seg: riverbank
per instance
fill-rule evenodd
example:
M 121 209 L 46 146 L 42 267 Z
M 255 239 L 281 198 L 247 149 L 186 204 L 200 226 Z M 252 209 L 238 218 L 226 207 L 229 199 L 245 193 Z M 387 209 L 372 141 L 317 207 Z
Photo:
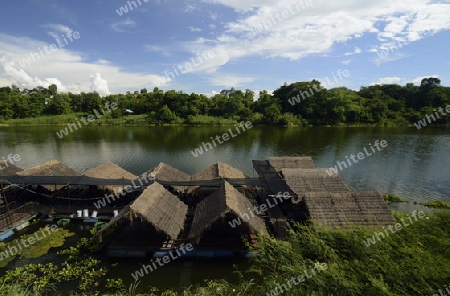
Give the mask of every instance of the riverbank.
M 288 241 L 258 237 L 259 256 L 252 259 L 252 267 L 247 270 L 238 270 L 241 280 L 234 285 L 225 279 L 208 280 L 202 284 L 192 285 L 182 290 L 173 289 L 169 290 L 146 286 L 138 282 L 127 284 L 128 273 L 119 278 L 112 278 L 105 269 L 93 263 L 89 267 L 89 275 L 80 274 L 76 269 L 70 268 L 69 276 L 63 276 L 70 263 L 80 267 L 82 262 L 99 263 L 95 259 L 97 248 L 92 253 L 86 248 L 89 244 L 86 239 L 75 248 L 61 253 L 71 255 L 61 266 L 52 263 L 42 264 L 38 267 L 31 265 L 8 271 L 0 280 L 0 293 L 5 296 L 14 295 L 43 295 L 53 283 L 62 283 L 68 280 L 77 283 L 79 293 L 93 295 L 94 291 L 102 291 L 103 295 L 172 295 L 247 295 L 251 296 L 264 295 L 282 287 L 287 295 L 431 295 L 450 282 L 450 232 L 444 231 L 450 223 L 450 210 L 436 210 L 426 214 L 429 219 L 419 219 L 406 227 L 378 241 L 375 245 L 367 246 L 362 243 L 376 232 L 384 232 L 384 227 L 363 227 L 335 228 L 319 226 L 295 226 Z M 407 214 L 394 213 L 397 223 L 408 219 Z M 328 266 L 315 272 L 317 261 Z M 58 285 L 52 285 L 56 294 L 60 290 Z M 40 273 L 47 268 L 51 269 L 52 273 Z M 293 281 L 293 285 L 284 284 L 289 280 Z M 39 274 L 40 281 L 34 281 Z
M 146 114 L 139 115 L 127 115 L 116 118 L 112 118 L 107 116 L 94 121 L 89 125 L 122 126 L 232 126 L 242 121 L 238 119 L 201 115 L 189 117 L 186 121 L 181 119 L 174 123 L 155 123 L 150 120 Z M 86 113 L 74 113 L 70 114 L 48 116 L 44 116 L 32 118 L 24 118 L 4 120 L 0 120 L 0 127 L 19 126 L 66 126 L 71 123 L 75 124 L 81 118 L 90 115 Z M 369 124 L 346 124 L 342 123 L 334 125 L 318 125 L 296 124 L 288 124 L 284 125 L 276 124 L 269 124 L 263 121 L 261 116 L 254 116 L 250 121 L 255 125 L 270 126 L 315 127 L 313 126 L 327 127 L 414 127 L 414 124 L 400 124 L 392 122 L 384 122 Z M 444 127 L 450 125 L 433 124 L 433 127 Z

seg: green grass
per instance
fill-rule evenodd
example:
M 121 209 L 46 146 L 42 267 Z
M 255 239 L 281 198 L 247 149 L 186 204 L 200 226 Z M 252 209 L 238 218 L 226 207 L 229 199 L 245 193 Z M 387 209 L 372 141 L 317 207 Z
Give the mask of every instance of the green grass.
M 253 259 L 252 266 L 249 270 L 237 272 L 241 279 L 238 284 L 232 284 L 223 279 L 206 281 L 202 284 L 192 286 L 179 293 L 170 290 L 164 291 L 139 285 L 132 286 L 128 289 L 122 286 L 118 291 L 111 291 L 111 295 L 163 295 L 167 296 L 180 295 L 230 296 L 234 295 L 251 296 L 262 296 L 279 285 L 284 284 L 293 277 L 297 277 L 314 266 L 316 262 L 327 264 L 327 268 L 299 284 L 293 286 L 282 294 L 288 296 L 315 295 L 362 295 L 375 296 L 432 295 L 450 283 L 450 232 L 447 227 L 450 223 L 450 211 L 436 211 L 427 214 L 429 219 L 419 219 L 408 226 L 380 240 L 376 244 L 366 247 L 362 241 L 374 235 L 374 231 L 381 232 L 385 230 L 380 226 L 374 227 L 353 226 L 344 228 L 336 227 L 294 225 L 288 241 L 264 237 L 258 238 L 259 256 Z M 40 277 L 33 277 L 33 268 L 14 270 L 7 275 L 12 283 L 20 282 L 26 288 Z M 81 263 L 77 266 L 67 265 L 60 271 L 53 265 L 55 275 L 70 267 L 78 275 L 78 269 L 87 263 Z M 405 214 L 393 213 L 398 222 L 408 218 Z M 121 287 L 121 281 L 115 282 L 110 280 L 111 286 Z M 95 274 L 94 264 L 86 270 Z M 48 270 L 43 265 L 39 270 Z M 91 279 L 92 275 L 88 275 L 85 280 Z M 48 287 L 40 284 L 39 289 Z M 26 296 L 34 294 L 17 294 Z
M 68 123 L 73 122 L 82 117 L 88 115 L 85 113 L 71 113 L 73 114 L 68 114 L 48 116 L 44 116 L 33 118 L 26 118 L 3 120 L 0 121 L 3 125 L 37 125 L 63 125 Z
M 422 203 L 422 205 L 433 208 L 449 208 L 450 210 L 450 202 L 442 201 L 436 200 L 438 201 L 433 201 Z
M 393 194 L 386 193 L 382 195 L 384 199 L 388 204 L 390 204 L 394 202 L 408 202 L 402 198 L 399 197 Z
M 196 116 L 189 116 L 188 120 L 186 120 L 186 124 L 197 125 L 232 125 L 236 123 L 237 121 L 233 119 L 230 119 L 217 117 L 202 115 L 198 115 Z

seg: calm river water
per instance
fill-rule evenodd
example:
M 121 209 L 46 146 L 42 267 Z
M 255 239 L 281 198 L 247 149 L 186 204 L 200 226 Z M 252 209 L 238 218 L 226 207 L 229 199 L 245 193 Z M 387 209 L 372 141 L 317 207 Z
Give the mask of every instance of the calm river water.
M 0 157 L 6 157 L 10 154 L 19 154 L 22 160 L 15 165 L 26 168 L 54 159 L 58 160 L 80 172 L 96 166 L 109 160 L 131 172 L 138 175 L 155 166 L 160 162 L 165 162 L 189 174 L 194 174 L 218 161 L 230 164 L 250 176 L 257 176 L 252 167 L 252 159 L 266 159 L 271 156 L 312 156 L 316 166 L 324 168 L 335 166 L 337 161 L 345 161 L 347 156 L 362 152 L 377 140 L 384 140 L 388 143 L 387 147 L 369 156 L 339 173 L 344 181 L 350 188 L 360 190 L 375 190 L 392 193 L 405 198 L 410 201 L 450 200 L 450 129 L 429 127 L 419 130 L 412 128 L 348 128 L 322 127 L 308 128 L 254 127 L 195 158 L 191 151 L 215 137 L 226 132 L 229 127 L 124 127 L 86 126 L 61 139 L 55 134 L 63 127 L 47 126 L 30 127 L 0 127 Z M 184 264 L 180 262 L 162 272 L 159 276 L 153 275 L 149 280 L 151 284 L 176 286 L 180 278 L 161 281 L 161 277 L 166 278 L 166 272 L 179 274 Z M 197 276 L 200 282 L 203 275 L 213 275 L 207 266 L 199 262 L 192 280 Z M 231 275 L 231 263 L 224 262 L 216 276 Z M 407 211 L 413 204 L 393 205 L 394 209 Z M 141 266 L 136 263 L 130 265 L 128 274 Z

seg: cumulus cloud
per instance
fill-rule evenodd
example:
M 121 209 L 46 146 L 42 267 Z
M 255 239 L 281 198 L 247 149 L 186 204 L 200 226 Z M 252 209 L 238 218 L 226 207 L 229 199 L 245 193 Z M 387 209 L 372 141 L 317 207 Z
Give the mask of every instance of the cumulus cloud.
M 131 89 L 141 89 L 145 87 L 149 89 L 156 85 L 152 82 L 164 77 L 157 74 L 138 73 L 126 72 L 112 62 L 99 58 L 96 61 L 90 62 L 85 61 L 82 54 L 71 51 L 66 48 L 59 49 L 39 59 L 26 66 L 26 72 L 20 67 L 20 63 L 25 59 L 29 58 L 30 52 L 37 52 L 39 48 L 49 47 L 48 43 L 25 37 L 18 37 L 0 33 L 0 53 L 1 57 L 0 70 L 0 85 L 5 86 L 15 84 L 19 86 L 30 88 L 40 85 L 45 87 L 53 83 L 57 85 L 59 92 L 69 92 L 76 93 L 89 91 L 92 84 L 89 77 L 94 73 L 108 73 L 109 91 L 116 93 L 121 92 L 123 93 Z M 169 82 L 163 82 L 162 87 Z M 55 78 L 41 78 L 43 77 L 57 77 Z
M 372 83 L 372 85 L 373 85 L 380 84 L 378 85 L 387 84 L 399 84 L 404 79 L 397 77 L 385 77 L 383 78 L 379 78 L 379 81 L 377 82 Z
M 26 72 L 22 69 L 18 68 L 12 59 L 8 56 L 6 54 L 0 53 L 0 76 L 14 84 L 22 88 L 34 88 L 38 86 L 48 87 L 52 84 L 56 84 L 59 91 L 63 92 L 67 92 L 66 87 L 56 78 L 46 78 L 42 80 L 37 77 L 32 77 Z
M 100 73 L 96 73 L 96 74 L 90 76 L 91 80 L 91 85 L 90 89 L 93 93 L 94 91 L 96 92 L 101 96 L 107 96 L 111 94 L 108 87 L 108 82 L 104 79 L 102 78 Z

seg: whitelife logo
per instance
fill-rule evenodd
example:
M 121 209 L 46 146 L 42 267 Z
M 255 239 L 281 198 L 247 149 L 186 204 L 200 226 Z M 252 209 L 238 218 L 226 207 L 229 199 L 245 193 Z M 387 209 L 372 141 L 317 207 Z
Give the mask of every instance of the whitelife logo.
M 13 246 L 9 245 L 5 251 L 1 252 L 0 253 L 0 261 L 9 257 L 10 256 L 14 256 L 16 255 L 23 250 L 22 246 L 26 248 L 35 243 L 43 239 L 47 236 L 51 235 L 51 233 L 57 231 L 58 227 L 58 226 L 54 224 L 49 227 L 48 225 L 44 228 L 34 233 L 34 237 L 32 236 L 28 237 L 26 241 L 25 239 L 16 240 L 17 243 Z M 40 232 L 41 236 L 40 238 L 39 234 Z M 28 246 L 27 244 L 28 241 Z
M 95 108 L 93 111 L 94 115 L 91 114 L 86 117 L 88 118 L 82 117 L 81 118 L 82 122 L 86 125 L 102 117 L 113 110 L 117 109 L 118 105 L 115 103 L 107 102 L 105 105 L 106 110 L 105 111 L 102 107 L 101 110 L 102 114 L 100 114 Z M 56 134 L 59 138 L 60 139 L 69 134 L 69 129 L 71 133 L 72 132 L 77 130 L 82 127 L 80 120 L 81 119 L 77 119 L 77 123 L 69 123 L 65 129 L 63 129 L 58 132 L 56 132 Z M 78 128 L 77 126 L 78 123 Z
M 57 50 L 58 50 L 58 48 L 56 44 L 51 44 L 49 47 L 45 46 L 43 48 L 45 52 L 45 53 L 44 55 L 44 53 L 41 48 L 38 48 L 39 53 L 35 52 L 30 53 L 27 59 L 24 59 L 21 61 L 19 63 L 22 68 L 24 68 L 32 63 L 32 61 L 35 62 L 39 60 L 45 56 L 46 53 L 48 55 Z M 73 31 L 69 32 L 68 32 L 66 36 L 64 35 L 60 35 L 63 37 L 64 43 L 61 42 L 60 39 L 56 39 L 56 40 L 58 44 L 59 48 L 62 48 L 69 44 L 69 43 L 66 38 L 67 37 L 70 41 L 71 42 L 80 38 L 81 37 L 79 32 L 78 31 L 72 32 Z
M 357 155 L 352 154 L 350 155 L 350 159 L 348 159 L 348 156 L 345 156 L 347 162 L 350 167 L 352 164 L 350 160 L 352 160 L 354 164 L 358 163 L 358 160 L 364 160 L 367 155 L 367 157 L 388 146 L 387 141 L 385 140 L 381 140 L 383 141 L 376 140 L 373 147 L 369 142 L 369 145 L 373 153 L 368 152 L 366 147 L 363 148 L 363 149 L 365 153 L 361 152 L 357 153 Z M 333 174 L 338 174 L 338 166 L 341 171 L 345 168 L 346 170 L 347 166 L 348 165 L 344 162 L 346 161 L 341 162 L 337 161 L 337 165 L 331 168 L 327 169 L 326 168 L 326 172 L 329 176 L 333 176 Z M 374 149 L 374 145 L 378 149 L 376 150 Z M 357 160 L 355 157 L 359 158 Z
M 245 129 L 250 129 L 253 127 L 252 123 L 248 120 L 245 124 L 243 121 L 238 124 L 240 125 L 235 125 L 237 134 L 233 134 L 231 128 L 228 129 L 229 133 L 225 133 L 222 135 L 216 135 L 216 138 L 210 137 L 215 148 L 216 147 L 217 147 L 215 140 L 217 140 L 219 144 L 222 144 L 230 139 L 230 134 L 232 139 L 233 138 L 245 131 L 247 130 Z M 201 146 L 193 151 L 191 151 L 194 157 L 198 157 L 198 156 L 203 154 L 203 148 L 204 148 L 206 152 L 213 149 L 212 143 L 208 142 L 202 142 L 202 146 Z M 221 138 L 224 142 L 220 140 Z

